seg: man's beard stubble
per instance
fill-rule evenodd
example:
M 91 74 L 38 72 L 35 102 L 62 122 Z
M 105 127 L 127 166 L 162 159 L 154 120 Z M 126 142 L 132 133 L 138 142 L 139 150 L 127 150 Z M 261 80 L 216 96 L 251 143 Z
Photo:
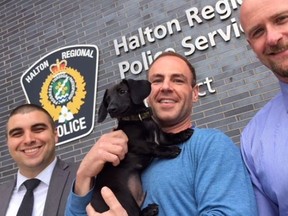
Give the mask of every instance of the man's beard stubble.
M 288 78 L 288 57 L 284 57 L 281 62 L 270 62 L 271 68 L 272 71 L 279 76 L 284 78 Z
M 267 65 L 274 73 L 283 78 L 288 78 L 288 56 L 285 56 L 278 61 L 273 61 L 268 59 L 268 65 Z M 288 42 L 283 42 L 285 41 L 281 40 L 276 45 L 267 47 L 265 51 L 265 54 L 267 55 L 276 54 L 285 51 L 287 52 L 288 50 Z

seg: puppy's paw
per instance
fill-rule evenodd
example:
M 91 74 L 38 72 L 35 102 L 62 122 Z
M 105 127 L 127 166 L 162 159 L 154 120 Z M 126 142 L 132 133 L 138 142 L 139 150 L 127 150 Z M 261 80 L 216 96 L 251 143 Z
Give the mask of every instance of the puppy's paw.
M 173 142 L 175 143 L 173 144 L 177 144 L 187 141 L 193 134 L 194 130 L 190 128 L 184 130 L 174 134 L 170 133 L 169 135 L 170 137 L 170 141 Z
M 164 146 L 158 145 L 155 149 L 153 156 L 161 158 L 164 158 L 169 159 L 174 158 L 178 156 L 180 154 L 181 150 L 178 146 Z
M 189 128 L 180 132 L 179 133 L 179 139 L 183 140 L 181 141 L 183 142 L 188 140 L 193 134 L 194 130 L 191 128 Z
M 157 216 L 159 212 L 158 205 L 154 203 L 152 204 L 150 204 L 141 211 L 140 216 Z
M 178 156 L 180 154 L 181 150 L 178 146 L 169 146 L 170 152 L 170 153 L 167 158 L 174 158 Z
M 184 142 L 188 140 L 193 134 L 194 130 L 190 128 L 186 129 L 177 133 L 167 133 L 163 132 L 160 137 L 160 145 L 167 146 L 176 145 Z

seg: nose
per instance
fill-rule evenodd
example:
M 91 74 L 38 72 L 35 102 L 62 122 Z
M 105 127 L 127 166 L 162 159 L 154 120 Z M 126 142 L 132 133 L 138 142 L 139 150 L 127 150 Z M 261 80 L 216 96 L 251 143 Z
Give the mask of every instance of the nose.
M 168 80 L 164 80 L 161 87 L 161 90 L 163 91 L 167 90 L 165 91 L 169 90 L 172 90 L 172 86 L 170 81 Z
M 268 26 L 266 30 L 267 32 L 267 45 L 272 46 L 277 45 L 278 43 L 282 38 L 283 37 L 281 32 L 279 28 L 272 26 Z
M 109 114 L 110 113 L 115 113 L 117 110 L 117 106 L 116 106 L 113 104 L 109 106 L 107 110 Z
M 27 144 L 31 144 L 35 143 L 36 140 L 34 134 L 31 132 L 26 132 L 24 136 L 24 143 Z

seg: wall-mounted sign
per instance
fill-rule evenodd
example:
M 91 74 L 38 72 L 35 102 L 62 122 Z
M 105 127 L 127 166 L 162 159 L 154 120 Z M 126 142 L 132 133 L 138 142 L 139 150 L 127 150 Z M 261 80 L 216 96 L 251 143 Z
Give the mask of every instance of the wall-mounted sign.
M 92 132 L 94 125 L 98 68 L 99 52 L 97 46 L 91 45 L 75 45 L 61 48 L 50 53 L 41 58 L 26 71 L 21 77 L 21 84 L 28 103 L 38 104 L 47 110 L 53 118 L 57 126 L 59 138 L 58 145 L 86 136 Z
M 211 4 L 202 6 L 199 8 L 194 6 L 186 10 L 185 11 L 185 21 L 181 19 L 175 18 L 159 25 L 143 27 L 138 27 L 138 29 L 126 35 L 122 35 L 122 36 L 113 40 L 114 48 L 116 56 L 120 56 L 123 54 L 130 53 L 133 51 L 139 51 L 148 45 L 164 39 L 169 36 L 169 38 L 181 33 L 184 37 L 179 42 L 178 39 L 172 42 L 181 44 L 182 50 L 176 50 L 172 47 L 168 47 L 162 50 L 169 51 L 173 51 L 181 54 L 187 57 L 192 55 L 197 52 L 207 50 L 216 47 L 221 41 L 228 42 L 233 38 L 240 38 L 244 33 L 242 28 L 236 17 L 231 17 L 234 11 L 237 11 L 241 6 L 243 0 L 218 0 Z M 146 50 L 141 52 L 141 55 L 138 55 L 138 59 L 129 59 L 119 62 L 118 65 L 121 79 L 125 79 L 128 74 L 138 75 L 148 70 L 148 69 L 152 62 L 162 51 L 155 52 L 154 47 L 153 50 Z M 217 19 L 228 24 L 224 27 L 218 28 L 218 25 L 214 26 L 208 23 L 215 19 Z M 183 30 L 187 28 L 187 24 L 191 31 Z M 203 24 L 207 24 L 204 27 Z

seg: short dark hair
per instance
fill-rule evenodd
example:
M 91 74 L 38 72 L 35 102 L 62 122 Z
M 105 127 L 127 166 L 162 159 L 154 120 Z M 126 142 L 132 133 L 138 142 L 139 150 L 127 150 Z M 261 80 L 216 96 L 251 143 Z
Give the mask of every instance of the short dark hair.
M 18 106 L 11 111 L 9 116 L 8 120 L 13 116 L 17 114 L 20 114 L 29 113 L 33 111 L 39 111 L 45 113 L 48 118 L 49 122 L 50 123 L 53 130 L 57 127 L 56 126 L 55 123 L 53 119 L 47 110 L 46 110 L 42 107 L 38 105 L 34 104 L 30 104 L 26 103 L 28 104 L 23 104 Z
M 170 51 L 166 51 L 168 52 L 164 52 L 160 54 L 160 55 L 156 57 L 150 66 L 150 69 L 154 63 L 160 58 L 167 56 L 173 56 L 177 57 L 181 59 L 186 63 L 192 74 L 192 86 L 193 88 L 196 84 L 196 73 L 195 69 L 192 65 L 188 60 L 188 59 L 178 53 Z M 148 72 L 149 74 L 149 71 Z

